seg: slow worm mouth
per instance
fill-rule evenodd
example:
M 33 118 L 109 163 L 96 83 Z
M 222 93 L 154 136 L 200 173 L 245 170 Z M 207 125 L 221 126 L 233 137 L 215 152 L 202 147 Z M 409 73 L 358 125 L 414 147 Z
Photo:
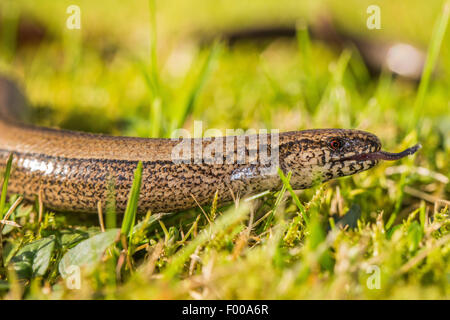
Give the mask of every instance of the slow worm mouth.
M 397 160 L 415 153 L 422 147 L 420 144 L 416 144 L 416 145 L 398 153 L 392 153 L 384 151 L 378 151 L 370 153 L 367 153 L 355 155 L 341 159 L 341 161 L 350 160 L 362 161 L 377 160 L 385 160 L 392 161 Z

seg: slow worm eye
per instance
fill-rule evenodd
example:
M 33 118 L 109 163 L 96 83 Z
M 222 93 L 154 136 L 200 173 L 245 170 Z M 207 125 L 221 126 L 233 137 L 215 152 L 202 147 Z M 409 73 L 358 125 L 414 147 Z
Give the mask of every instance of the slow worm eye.
M 337 151 L 342 147 L 342 144 L 340 140 L 338 139 L 332 139 L 331 141 L 330 139 L 329 145 L 332 150 Z

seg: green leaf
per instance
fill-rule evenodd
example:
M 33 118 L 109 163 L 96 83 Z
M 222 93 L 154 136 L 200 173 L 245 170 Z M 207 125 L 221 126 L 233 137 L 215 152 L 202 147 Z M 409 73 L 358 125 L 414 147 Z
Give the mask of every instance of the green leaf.
M 92 230 L 86 230 L 86 231 L 74 229 L 65 229 L 67 230 L 62 230 L 60 233 L 60 243 L 63 248 L 70 248 L 82 241 L 98 233 L 98 229 L 95 230 L 95 232 Z
M 106 249 L 114 243 L 117 237 L 119 229 L 112 229 L 94 236 L 81 242 L 71 249 L 64 255 L 59 264 L 59 272 L 63 278 L 69 275 L 68 269 L 73 266 L 84 267 L 92 267 L 100 261 Z
M 336 222 L 336 225 L 341 226 L 343 229 L 346 225 L 347 226 L 351 229 L 353 229 L 357 227 L 357 222 L 358 220 L 361 216 L 361 208 L 358 204 L 354 203 L 353 203 L 350 208 L 343 217 Z
M 11 259 L 10 264 L 12 264 L 14 269 L 20 279 L 42 276 L 45 274 L 49 266 L 52 254 L 55 244 L 55 240 L 54 236 L 50 236 L 50 237 L 37 240 L 27 244 L 18 251 L 15 256 Z
M 4 263 L 4 265 L 8 265 L 13 256 L 15 255 L 19 248 L 21 243 L 19 241 L 15 241 L 13 242 L 7 242 L 6 245 L 4 245 L 2 254 Z

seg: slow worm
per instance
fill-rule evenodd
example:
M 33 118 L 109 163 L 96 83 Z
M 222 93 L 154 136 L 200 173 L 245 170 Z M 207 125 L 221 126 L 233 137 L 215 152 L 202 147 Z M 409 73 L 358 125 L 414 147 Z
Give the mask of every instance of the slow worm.
M 218 203 L 227 203 L 237 196 L 241 197 L 267 190 L 278 190 L 282 184 L 275 167 L 280 167 L 285 174 L 292 172 L 290 183 L 294 189 L 302 189 L 310 187 L 315 183 L 353 174 L 373 167 L 381 160 L 396 160 L 416 152 L 420 144 L 399 153 L 388 153 L 381 150 L 381 143 L 375 135 L 360 130 L 340 129 L 319 129 L 282 133 L 278 135 L 266 134 L 208 138 L 184 139 L 153 139 L 111 136 L 40 127 L 25 123 L 23 119 L 27 109 L 26 102 L 17 87 L 9 80 L 0 77 L 0 173 L 4 170 L 7 159 L 12 152 L 14 159 L 7 193 L 23 195 L 25 199 L 32 200 L 40 193 L 45 207 L 55 210 L 82 212 L 96 212 L 99 201 L 104 202 L 113 186 L 118 211 L 124 211 L 138 161 L 143 161 L 143 174 L 138 207 L 139 211 L 168 212 L 182 210 L 211 203 L 218 191 Z M 179 158 L 174 158 L 174 152 L 181 144 L 192 149 L 191 154 L 185 153 Z M 214 161 L 208 161 L 204 154 L 207 150 Z

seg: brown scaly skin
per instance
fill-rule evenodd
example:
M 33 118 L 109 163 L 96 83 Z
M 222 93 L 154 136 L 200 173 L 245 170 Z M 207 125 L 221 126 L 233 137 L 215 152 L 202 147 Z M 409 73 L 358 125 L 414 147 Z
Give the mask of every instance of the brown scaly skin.
M 104 202 L 108 195 L 108 188 L 113 182 L 118 211 L 124 211 L 133 179 L 133 173 L 139 160 L 143 162 L 143 174 L 138 211 L 168 212 L 197 207 L 195 200 L 202 205 L 211 203 L 217 190 L 219 203 L 227 203 L 237 196 L 241 197 L 270 189 L 275 190 L 281 188 L 281 182 L 276 171 L 267 173 L 264 165 L 251 163 L 248 156 L 242 164 L 224 162 L 222 164 L 194 163 L 173 163 L 171 150 L 181 141 L 168 139 L 148 139 L 99 135 L 39 127 L 20 123 L 19 118 L 25 111 L 25 104 L 19 92 L 11 82 L 0 78 L 0 172 L 4 169 L 9 154 L 14 153 L 13 167 L 8 188 L 9 194 L 18 193 L 32 201 L 40 191 L 46 207 L 57 210 L 83 212 L 96 212 L 99 201 Z M 279 134 L 279 166 L 286 173 L 292 171 L 291 185 L 295 189 L 306 189 L 316 182 L 353 174 L 373 167 L 388 154 L 380 151 L 381 143 L 375 135 L 363 131 L 343 129 L 317 129 Z M 205 148 L 211 143 L 224 141 L 224 136 L 211 139 L 193 139 L 188 142 L 192 144 L 199 143 Z M 224 147 L 223 158 L 240 154 L 235 148 L 227 152 Z M 252 151 L 249 145 L 249 136 L 245 137 L 245 154 L 249 155 Z M 332 141 L 338 141 L 339 148 L 332 148 Z M 269 134 L 266 146 L 271 147 L 271 138 Z M 258 139 L 267 138 L 259 135 Z M 395 153 L 389 156 L 398 157 Z

